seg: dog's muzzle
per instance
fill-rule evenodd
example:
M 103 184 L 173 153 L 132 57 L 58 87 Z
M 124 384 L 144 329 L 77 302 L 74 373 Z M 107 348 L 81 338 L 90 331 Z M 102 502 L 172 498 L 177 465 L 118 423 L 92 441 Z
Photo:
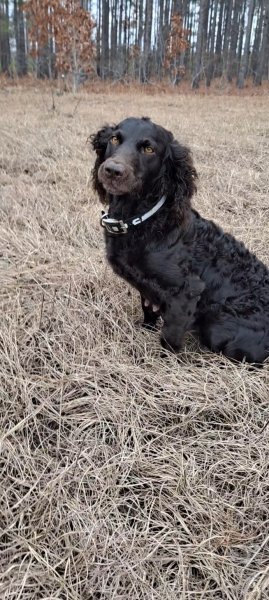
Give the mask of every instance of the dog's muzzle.
M 133 169 L 131 165 L 123 161 L 109 158 L 99 166 L 98 177 L 104 188 L 110 193 L 120 195 L 128 193 L 139 188 L 141 184 L 140 180 L 135 177 Z

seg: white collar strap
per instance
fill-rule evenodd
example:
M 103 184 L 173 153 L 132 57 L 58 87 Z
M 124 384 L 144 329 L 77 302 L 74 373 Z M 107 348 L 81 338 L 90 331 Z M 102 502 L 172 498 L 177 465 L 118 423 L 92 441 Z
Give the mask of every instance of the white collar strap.
M 138 225 L 142 223 L 152 216 L 162 207 L 166 200 L 166 196 L 162 196 L 160 200 L 148 211 L 144 215 L 132 218 L 125 221 L 111 218 L 108 213 L 102 212 L 100 223 L 109 233 L 114 235 L 123 234 L 127 233 L 129 228 Z

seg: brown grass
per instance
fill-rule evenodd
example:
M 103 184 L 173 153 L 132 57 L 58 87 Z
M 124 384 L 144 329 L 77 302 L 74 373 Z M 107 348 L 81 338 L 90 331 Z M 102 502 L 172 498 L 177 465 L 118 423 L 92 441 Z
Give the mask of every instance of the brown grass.
M 189 337 L 184 351 L 178 358 L 171 355 L 161 360 L 158 335 L 141 331 L 134 323 L 141 317 L 137 293 L 115 277 L 105 262 L 98 204 L 90 188 L 90 174 L 93 158 L 86 145 L 86 137 L 105 121 L 117 120 L 128 115 L 149 115 L 191 145 L 201 179 L 195 206 L 246 242 L 269 265 L 268 191 L 269 137 L 268 98 L 182 96 L 130 94 L 85 94 L 55 97 L 56 110 L 51 110 L 51 92 L 39 89 L 10 88 L 0 91 L 1 329 L 0 355 L 1 384 L 1 500 L 2 520 L 0 597 L 6 600 L 264 600 L 269 597 L 269 497 L 268 452 L 269 408 L 268 400 L 269 366 L 255 372 L 203 350 Z

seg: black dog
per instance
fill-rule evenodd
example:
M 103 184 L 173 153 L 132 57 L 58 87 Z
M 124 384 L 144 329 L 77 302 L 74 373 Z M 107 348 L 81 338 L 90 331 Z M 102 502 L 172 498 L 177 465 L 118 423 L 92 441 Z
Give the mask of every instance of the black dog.
M 212 222 L 204 219 L 191 206 L 191 198 L 196 190 L 196 173 L 189 149 L 179 144 L 170 132 L 146 119 L 127 118 L 116 126 L 106 126 L 90 138 L 97 157 L 93 171 L 93 183 L 101 201 L 109 205 L 108 214 L 103 215 L 101 222 L 105 229 L 107 257 L 115 272 L 129 282 L 140 292 L 144 314 L 144 324 L 152 328 L 160 315 L 163 319 L 161 342 L 164 347 L 176 351 L 180 350 L 185 332 L 192 330 L 196 331 L 201 341 L 214 351 L 221 352 L 230 358 L 260 364 L 269 356 L 269 270 L 245 246 Z

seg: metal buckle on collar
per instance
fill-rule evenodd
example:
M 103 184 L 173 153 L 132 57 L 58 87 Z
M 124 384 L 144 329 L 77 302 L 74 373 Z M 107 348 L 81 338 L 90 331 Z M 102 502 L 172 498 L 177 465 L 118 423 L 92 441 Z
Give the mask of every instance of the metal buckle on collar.
M 102 212 L 100 223 L 111 235 L 125 234 L 128 232 L 129 227 L 136 226 L 141 224 L 157 212 L 163 205 L 166 200 L 166 196 L 162 196 L 162 198 L 147 212 L 141 216 L 136 217 L 129 219 L 125 222 L 109 217 L 108 213 Z
M 101 226 L 105 228 L 108 232 L 115 235 L 128 233 L 127 232 L 128 228 L 128 225 L 121 220 L 111 219 L 106 213 L 102 215 L 100 222 Z

